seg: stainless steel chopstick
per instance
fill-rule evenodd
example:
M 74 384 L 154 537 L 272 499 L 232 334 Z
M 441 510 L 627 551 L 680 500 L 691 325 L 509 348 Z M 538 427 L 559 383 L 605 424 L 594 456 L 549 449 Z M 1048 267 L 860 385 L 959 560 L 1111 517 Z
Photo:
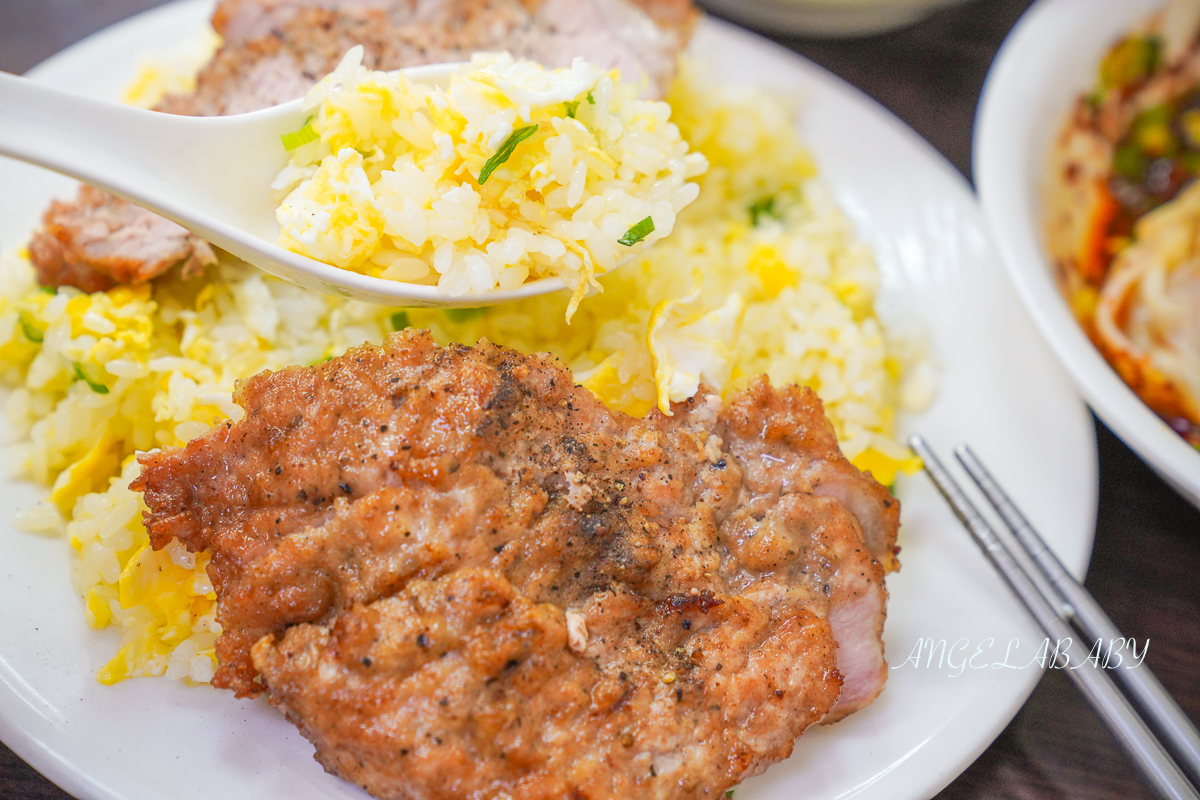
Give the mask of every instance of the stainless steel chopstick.
M 1131 759 L 1160 796 L 1174 800 L 1200 800 L 1200 796 L 1151 731 L 1106 673 L 1094 663 L 1080 657 L 1077 651 L 1070 648 L 1057 654 L 1065 660 L 1066 674 L 1084 694 Z M 926 471 L 968 531 L 1048 636 L 1057 642 L 1071 639 L 1073 631 L 1062 609 L 1061 597 L 1046 597 L 997 533 L 975 507 L 921 436 L 913 435 L 908 442 L 923 460 Z
M 1073 578 L 1037 532 L 994 479 L 968 446 L 960 445 L 954 449 L 956 457 L 1032 559 L 1040 566 L 1049 580 L 1066 601 L 1073 615 L 1075 626 L 1091 641 L 1122 642 L 1126 641 L 1109 617 L 1086 589 Z M 1111 672 L 1137 703 L 1181 765 L 1194 781 L 1200 783 L 1200 735 L 1195 727 L 1148 668 L 1129 665 Z

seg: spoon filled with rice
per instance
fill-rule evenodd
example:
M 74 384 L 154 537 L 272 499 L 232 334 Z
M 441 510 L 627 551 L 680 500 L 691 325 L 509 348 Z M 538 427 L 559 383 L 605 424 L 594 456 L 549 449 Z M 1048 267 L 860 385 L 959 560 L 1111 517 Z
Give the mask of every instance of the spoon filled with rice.
M 637 86 L 620 81 L 619 73 L 576 60 L 570 68 L 553 70 L 503 54 L 476 54 L 469 63 L 431 65 L 386 73 L 362 67 L 362 47 L 355 47 L 302 99 L 250 114 L 219 117 L 174 116 L 89 100 L 0 72 L 0 153 L 59 171 L 157 211 L 216 245 L 265 271 L 311 289 L 391 305 L 465 307 L 486 305 L 568 288 L 572 293 L 568 316 L 601 275 L 637 256 L 672 230 L 677 214 L 699 194 L 693 179 L 708 165 L 681 137 L 665 102 L 639 99 Z

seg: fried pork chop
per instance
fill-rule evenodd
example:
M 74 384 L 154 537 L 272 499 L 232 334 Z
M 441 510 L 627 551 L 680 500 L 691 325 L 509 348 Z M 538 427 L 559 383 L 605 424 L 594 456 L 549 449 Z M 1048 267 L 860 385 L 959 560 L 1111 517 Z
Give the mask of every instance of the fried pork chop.
M 191 550 L 209 549 L 222 632 L 215 684 L 248 696 L 263 690 L 315 745 L 319 763 L 381 798 L 711 798 L 790 754 L 795 738 L 811 724 L 839 718 L 871 702 L 883 686 L 884 572 L 894 568 L 898 501 L 843 457 L 817 397 L 806 388 L 773 389 L 763 377 L 724 404 L 710 391 L 641 420 L 608 410 L 549 355 L 526 355 L 487 343 L 438 348 L 427 333 L 408 331 L 319 365 L 260 374 L 239 385 L 235 398 L 246 414 L 177 449 L 141 455 L 145 521 L 155 548 L 178 538 Z
M 217 260 L 210 245 L 181 226 L 144 208 L 121 200 L 99 189 L 83 184 L 73 202 L 53 201 L 43 217 L 43 226 L 29 242 L 30 257 L 37 269 L 40 284 L 49 286 L 70 285 L 87 292 L 104 291 L 117 285 L 144 282 L 177 266 L 183 277 L 191 277 Z
M 346 51 L 358 43 L 365 47 L 364 65 L 385 71 L 428 63 L 462 61 L 478 50 L 502 50 L 555 67 L 567 67 L 577 55 L 632 76 L 647 74 L 652 93 L 661 95 L 674 74 L 677 59 L 699 15 L 689 0 L 222 0 L 212 21 L 225 42 L 198 76 L 194 93 L 166 96 L 156 109 L 169 113 L 205 116 L 250 112 L 300 97 L 323 75 L 332 71 Z M 88 292 L 151 279 L 179 265 L 186 274 L 215 260 L 208 244 L 174 223 L 99 190 L 83 188 L 75 202 L 54 202 L 28 248 L 41 285 L 71 285 Z

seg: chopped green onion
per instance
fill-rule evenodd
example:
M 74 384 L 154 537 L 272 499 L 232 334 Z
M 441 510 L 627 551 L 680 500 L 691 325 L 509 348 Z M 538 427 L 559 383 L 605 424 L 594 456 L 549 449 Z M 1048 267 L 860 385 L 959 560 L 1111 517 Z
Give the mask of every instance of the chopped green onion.
M 749 208 L 749 213 L 751 218 L 752 224 L 757 227 L 762 217 L 767 216 L 776 219 L 782 218 L 776 206 L 776 198 L 772 196 L 760 199 L 751 204 Z
M 53 295 L 57 293 L 57 286 L 41 286 L 38 290 L 44 293 Z
M 73 362 L 74 372 L 77 378 L 85 382 L 96 394 L 108 394 L 109 388 L 104 384 L 93 380 L 86 375 L 81 365 L 77 362 Z
M 587 102 L 590 104 L 594 105 L 595 101 L 591 91 L 589 91 L 586 96 Z
M 568 101 L 564 103 L 566 110 L 566 116 L 569 118 L 575 118 L 577 109 L 581 101 Z
M 321 137 L 310 124 L 313 118 L 311 115 L 305 122 L 303 126 L 297 130 L 292 132 L 281 134 L 281 140 L 285 149 L 289 152 L 303 145 L 316 140 Z
M 443 310 L 446 316 L 452 323 L 461 323 L 480 316 L 486 312 L 487 308 L 450 308 Z
M 410 327 L 410 322 L 409 317 L 406 311 L 399 311 L 390 316 L 390 320 L 391 326 L 394 331 L 399 331 Z
M 617 242 L 630 247 L 646 238 L 650 233 L 654 232 L 655 228 L 652 218 L 649 216 L 632 226 Z
M 25 337 L 32 342 L 40 344 L 44 341 L 44 336 L 43 331 L 36 327 L 33 322 L 26 313 L 22 312 L 18 318 L 20 326 Z
M 494 155 L 486 161 L 478 177 L 478 184 L 483 185 L 495 169 L 504 163 L 510 158 L 516 147 L 520 142 L 533 135 L 537 130 L 538 126 L 534 124 L 516 130 L 507 138 Z

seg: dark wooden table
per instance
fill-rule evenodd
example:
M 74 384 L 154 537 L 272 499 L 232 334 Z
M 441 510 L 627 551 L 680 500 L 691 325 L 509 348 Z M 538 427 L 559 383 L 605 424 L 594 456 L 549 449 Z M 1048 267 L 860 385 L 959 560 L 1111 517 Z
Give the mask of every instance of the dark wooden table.
M 1094 553 L 1086 584 L 1126 634 L 1151 641 L 1146 662 L 1194 721 L 1200 714 L 1200 513 L 1160 480 L 1101 423 L 1096 423 L 1100 460 L 1100 501 Z M 987 70 L 1005 36 L 1029 4 L 1028 0 L 975 0 L 899 32 L 857 40 L 829 41 L 783 38 L 779 41 L 836 73 L 877 99 L 926 138 L 969 179 L 973 117 Z M 1027 704 L 987 751 L 937 797 L 947 800 L 1021 798 L 1138 800 L 1152 797 L 1083 699 L 1060 671 L 1045 675 Z M 0 69 L 19 73 L 90 33 L 160 3 L 155 0 L 0 0 Z M 64 800 L 68 797 L 0 744 L 0 797 L 12 800 Z

